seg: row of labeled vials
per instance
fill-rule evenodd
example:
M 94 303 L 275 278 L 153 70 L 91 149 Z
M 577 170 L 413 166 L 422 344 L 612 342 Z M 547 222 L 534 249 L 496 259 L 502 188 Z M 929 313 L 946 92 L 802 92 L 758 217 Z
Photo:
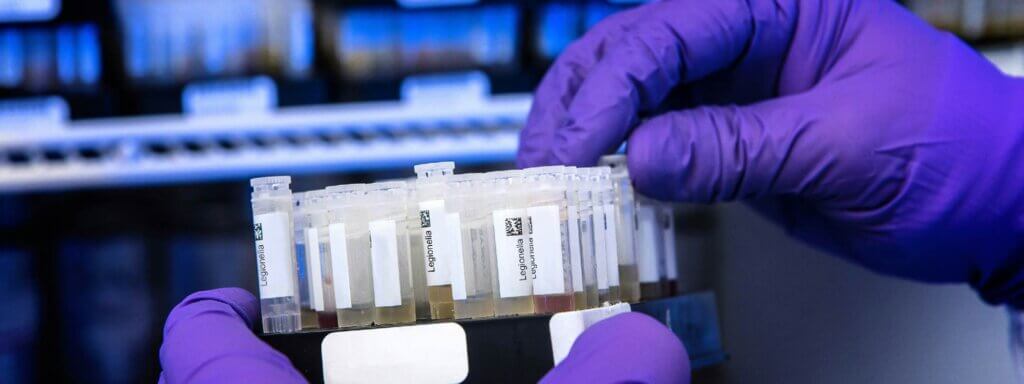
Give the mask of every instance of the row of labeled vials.
M 410 323 L 420 319 L 461 319 L 553 313 L 661 297 L 675 292 L 677 270 L 672 206 L 634 195 L 622 156 L 607 156 L 595 167 L 552 166 L 474 174 L 454 174 L 453 162 L 416 165 L 416 180 L 344 185 L 292 194 L 287 175 L 252 179 L 252 198 L 263 328 L 265 333 L 289 333 L 304 329 L 324 329 Z M 306 275 L 298 274 L 300 264 L 304 264 Z

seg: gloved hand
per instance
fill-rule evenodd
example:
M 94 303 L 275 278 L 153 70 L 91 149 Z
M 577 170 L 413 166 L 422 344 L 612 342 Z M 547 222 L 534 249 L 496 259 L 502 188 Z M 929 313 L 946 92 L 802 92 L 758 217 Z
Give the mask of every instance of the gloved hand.
M 604 20 L 562 54 L 542 81 L 521 140 L 518 162 L 522 167 L 553 163 L 590 165 L 626 140 L 630 176 L 639 192 L 658 198 L 694 202 L 748 200 L 796 237 L 880 272 L 930 282 L 969 282 L 990 304 L 1008 303 L 1024 309 L 1024 81 L 1007 77 L 953 35 L 935 30 L 891 0 L 666 0 L 637 7 Z M 665 111 L 668 101 L 682 108 Z
M 690 380 L 689 360 L 684 346 L 670 330 L 649 316 L 638 313 L 625 313 L 601 321 L 584 331 L 574 343 L 565 359 L 555 367 L 541 380 L 540 384 L 603 383 L 688 384 Z
M 163 343 L 160 349 L 160 360 L 162 368 L 161 382 L 174 383 L 225 383 L 229 382 L 260 383 L 306 383 L 305 379 L 296 371 L 287 358 L 257 338 L 250 329 L 259 322 L 258 302 L 252 294 L 240 288 L 225 288 L 198 292 L 189 296 L 174 308 L 169 315 L 164 328 Z

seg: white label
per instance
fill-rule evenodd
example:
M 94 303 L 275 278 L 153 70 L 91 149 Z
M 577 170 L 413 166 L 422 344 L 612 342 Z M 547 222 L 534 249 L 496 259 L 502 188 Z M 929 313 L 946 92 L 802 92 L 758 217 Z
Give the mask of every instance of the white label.
M 334 290 L 337 309 L 345 309 L 352 308 L 352 301 L 349 260 L 347 252 L 347 243 L 345 225 L 342 223 L 329 224 L 329 235 L 330 249 L 332 264 L 332 274 L 334 285 Z
M 328 384 L 347 383 L 404 384 L 409 383 L 430 384 L 460 383 L 466 380 L 469 372 L 469 360 L 466 333 L 459 323 L 452 322 L 445 323 L 391 327 L 329 333 L 321 342 L 321 350 L 323 373 L 323 382 Z
M 572 285 L 575 292 L 583 292 L 584 288 L 582 280 L 582 264 L 579 214 L 577 206 L 568 206 L 568 230 L 571 270 Z
M 258 281 L 261 299 L 267 299 L 293 296 L 295 292 L 295 271 L 292 253 L 293 249 L 289 216 L 287 212 L 274 212 L 254 216 L 254 230 L 258 272 Z
M 537 207 L 531 207 L 526 210 L 529 220 L 530 247 L 537 265 L 535 279 L 533 283 L 533 292 L 537 295 L 563 294 L 567 293 L 563 249 L 566 228 L 562 228 L 559 212 L 559 207 L 555 205 L 548 205 Z
M 510 209 L 506 210 L 497 210 L 492 213 L 499 284 L 499 296 L 505 298 L 527 296 L 532 294 L 532 274 L 528 250 L 525 221 L 525 210 L 519 209 Z
M 666 208 L 666 212 L 664 212 L 663 233 L 663 239 L 665 243 L 664 250 L 665 268 L 668 280 L 675 280 L 678 278 L 676 241 L 675 235 L 674 216 L 671 208 Z
M 454 248 L 448 226 L 445 224 L 446 218 L 445 204 L 443 200 L 422 201 L 419 205 L 419 216 L 422 233 L 421 239 L 428 286 L 441 286 L 451 284 L 450 269 L 450 262 Z
M 606 248 L 605 222 L 603 206 L 595 206 L 593 209 L 593 219 L 594 223 L 591 230 L 594 240 L 594 251 L 598 285 L 599 290 L 605 290 L 609 288 L 608 277 L 607 246 Z
M 457 245 L 454 249 L 450 263 L 450 270 L 452 291 L 454 300 L 465 300 L 467 297 L 467 277 L 465 273 L 463 252 L 462 247 L 461 219 L 458 213 L 448 213 L 446 217 L 446 224 L 449 230 L 447 232 L 452 236 L 452 243 Z
M 320 245 L 317 228 L 310 227 L 305 230 L 306 239 L 307 255 L 310 261 L 310 270 L 308 276 L 311 282 L 312 288 L 311 297 L 314 310 L 321 311 L 325 310 L 323 290 L 323 279 L 321 265 L 321 258 Z
M 0 22 L 11 22 L 40 21 L 52 19 L 59 14 L 61 7 L 61 0 L 0 0 Z
M 182 102 L 183 110 L 186 115 L 247 114 L 258 113 L 265 113 L 277 107 L 277 97 L 276 86 L 271 78 L 264 76 L 259 76 L 250 79 L 234 80 L 224 80 L 189 84 L 185 86 L 182 95 Z
M 606 250 L 607 248 L 606 259 L 608 266 L 608 284 L 611 286 L 619 286 L 618 250 L 617 233 L 617 216 L 614 206 L 610 204 L 605 204 L 603 209 L 605 220 Z
M 370 247 L 374 293 L 374 302 L 377 307 L 389 307 L 401 305 L 401 287 L 397 243 L 397 232 L 396 223 L 391 220 L 378 220 L 369 222 Z
M 549 328 L 551 337 L 553 357 L 555 365 L 559 364 L 568 354 L 575 341 L 586 329 L 603 320 L 615 315 L 632 311 L 630 305 L 626 303 L 620 303 L 614 305 L 603 307 L 577 311 L 564 312 L 553 315 L 549 321 Z
M 646 204 L 642 204 L 637 207 L 637 219 L 638 225 L 637 236 L 639 255 L 637 260 L 640 282 L 647 283 L 656 283 L 659 279 L 659 250 L 662 246 L 659 235 L 661 230 L 656 212 L 655 207 Z
M 70 110 L 65 100 L 58 96 L 47 96 L 45 97 L 38 97 L 6 100 L 0 101 L 0 130 L 14 129 L 25 130 L 61 128 L 70 120 Z

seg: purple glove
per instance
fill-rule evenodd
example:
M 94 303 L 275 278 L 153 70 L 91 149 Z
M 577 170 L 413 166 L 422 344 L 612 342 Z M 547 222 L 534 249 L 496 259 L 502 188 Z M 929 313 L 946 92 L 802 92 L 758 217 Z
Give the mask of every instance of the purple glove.
M 257 383 L 306 383 L 305 379 L 297 372 L 286 357 L 258 339 L 250 329 L 259 319 L 257 299 L 250 293 L 240 288 L 225 288 L 193 293 L 171 311 L 164 328 L 164 340 L 160 350 L 160 359 L 163 370 L 160 382 L 175 383 L 217 383 L 234 382 Z
M 880 272 L 930 282 L 969 282 L 990 304 L 1008 303 L 1024 309 L 1024 80 L 1007 77 L 952 35 L 933 29 L 891 0 L 671 0 L 651 3 L 610 17 L 565 51 L 542 81 L 520 143 L 519 162 L 522 167 L 553 163 L 589 165 L 628 139 L 628 164 L 637 190 L 653 197 L 683 201 L 712 202 L 744 199 L 786 227 L 792 235 Z M 661 111 L 667 102 L 683 105 L 681 110 Z
M 594 383 L 638 383 L 655 384 L 660 383 L 685 384 L 690 382 L 690 371 L 689 360 L 684 346 L 670 330 L 649 316 L 638 313 L 625 313 L 599 322 L 586 330 L 574 343 L 567 357 L 541 380 L 541 384 Z

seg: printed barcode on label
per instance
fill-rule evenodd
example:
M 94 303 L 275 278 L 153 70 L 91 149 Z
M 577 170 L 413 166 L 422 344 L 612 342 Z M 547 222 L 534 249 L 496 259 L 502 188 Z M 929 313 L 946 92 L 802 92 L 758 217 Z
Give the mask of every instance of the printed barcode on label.
M 523 232 L 522 217 L 511 217 L 509 218 L 505 218 L 504 222 L 505 226 L 505 236 L 522 236 Z

